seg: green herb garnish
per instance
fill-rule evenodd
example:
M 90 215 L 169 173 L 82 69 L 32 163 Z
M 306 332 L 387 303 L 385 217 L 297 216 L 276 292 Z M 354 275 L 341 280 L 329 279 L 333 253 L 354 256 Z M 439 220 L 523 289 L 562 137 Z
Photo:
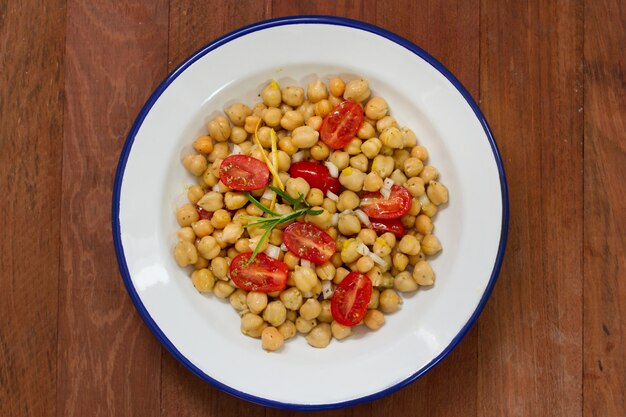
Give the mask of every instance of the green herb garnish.
M 254 260 L 264 243 L 269 237 L 273 229 L 279 225 L 289 222 L 307 214 L 312 215 L 320 215 L 324 210 L 313 210 L 305 200 L 305 196 L 300 193 L 298 198 L 294 198 L 290 196 L 285 192 L 273 186 L 269 186 L 270 189 L 283 199 L 283 201 L 290 204 L 293 208 L 293 212 L 285 214 L 279 214 L 263 205 L 250 194 L 246 192 L 243 193 L 251 203 L 267 214 L 267 217 L 245 216 L 241 216 L 242 219 L 249 221 L 243 228 L 256 227 L 266 230 L 258 242 L 248 263 L 249 264 Z

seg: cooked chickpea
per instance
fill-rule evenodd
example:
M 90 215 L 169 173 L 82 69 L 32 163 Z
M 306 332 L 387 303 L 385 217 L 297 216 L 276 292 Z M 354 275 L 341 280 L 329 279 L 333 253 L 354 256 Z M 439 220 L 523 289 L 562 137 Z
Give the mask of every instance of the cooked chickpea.
M 377 288 L 373 288 L 371 297 L 367 307 L 369 309 L 378 309 L 380 290 Z
M 400 309 L 400 305 L 402 304 L 402 300 L 398 294 L 394 289 L 389 288 L 381 292 L 379 299 L 379 306 L 381 311 L 385 313 L 391 313 L 395 312 Z
M 414 236 L 409 235 L 405 235 L 401 240 L 398 246 L 399 251 L 408 255 L 417 255 L 420 251 L 420 244 Z
M 357 132 L 357 137 L 363 140 L 368 140 L 372 138 L 376 135 L 376 131 L 374 127 L 371 123 L 364 121 L 359 128 Z
M 216 239 L 212 236 L 204 236 L 197 244 L 197 249 L 201 256 L 208 260 L 210 260 L 218 256 L 221 249 L 218 244 Z
M 199 292 L 204 293 L 211 292 L 215 284 L 215 280 L 213 274 L 207 269 L 200 269 L 192 272 L 191 276 L 192 282 L 194 286 Z
M 343 96 L 345 100 L 353 100 L 359 102 L 365 101 L 370 95 L 370 90 L 367 81 L 362 79 L 357 79 L 351 81 L 347 83 Z
M 232 123 L 236 126 L 243 126 L 245 123 L 245 119 L 252 114 L 252 110 L 249 107 L 242 103 L 235 103 L 225 109 L 226 114 Z
M 297 152 L 299 150 L 293 144 L 291 137 L 287 136 L 279 140 L 278 145 L 279 149 L 291 156 Z
M 187 226 L 178 230 L 177 235 L 180 241 L 181 240 L 191 242 L 191 243 L 195 242 L 196 238 L 195 232 L 193 231 L 192 227 Z
M 427 261 L 421 260 L 415 264 L 412 275 L 414 280 L 421 286 L 429 286 L 434 284 L 434 279 L 435 277 L 434 272 L 430 264 Z
M 420 215 L 416 217 L 415 227 L 417 231 L 418 232 L 423 235 L 428 235 L 432 233 L 434 227 L 431 218 L 423 214 Z
M 260 102 L 256 102 L 253 107 L 252 110 L 252 116 L 255 116 L 260 117 L 260 116 L 262 113 L 268 106 L 266 106 L 262 101 Z
M 283 101 L 290 106 L 294 107 L 298 107 L 303 103 L 304 99 L 304 89 L 300 87 L 294 86 L 287 86 L 282 91 L 282 101 Z
M 431 234 L 426 234 L 422 240 L 421 245 L 422 251 L 427 255 L 434 255 L 442 250 L 442 247 L 438 238 Z
M 350 214 L 340 215 L 338 222 L 338 226 L 339 232 L 346 236 L 350 236 L 359 233 L 361 229 L 361 223 L 357 216 Z
M 205 219 L 203 219 L 196 222 L 192 223 L 192 228 L 196 236 L 199 238 L 213 234 L 214 228 L 210 221 Z
M 428 152 L 426 148 L 418 145 L 418 146 L 413 147 L 411 150 L 411 156 L 420 159 L 421 161 L 425 161 L 428 157 L 429 156 Z
M 444 204 L 448 202 L 448 189 L 442 184 L 436 181 L 431 180 L 426 190 L 429 199 L 433 204 L 437 205 Z
M 376 124 L 376 129 L 378 132 L 382 132 L 388 129 L 393 127 L 397 128 L 398 126 L 396 120 L 391 116 L 385 116 L 377 121 Z
M 350 155 L 357 155 L 361 153 L 361 150 L 362 140 L 355 137 L 345 146 L 344 147 L 344 151 L 348 153 Z
M 211 137 L 209 136 L 204 135 L 199 137 L 194 141 L 193 146 L 196 151 L 205 155 L 210 153 L 213 149 L 213 141 Z
M 224 161 L 221 159 L 216 159 L 208 168 L 214 176 L 219 177 L 221 164 Z
M 363 183 L 365 178 L 365 173 L 357 169 L 349 167 L 342 170 L 340 175 L 339 180 L 342 185 L 349 190 L 356 192 L 361 191 L 363 187 Z
M 202 182 L 205 186 L 212 187 L 216 185 L 219 181 L 219 178 L 214 175 L 213 174 L 210 169 L 207 169 L 203 175 L 202 176 Z
M 296 328 L 294 322 L 290 320 L 287 320 L 278 326 L 278 330 L 285 340 L 292 338 L 296 335 Z
M 372 249 L 375 254 L 381 257 L 388 255 L 391 253 L 391 247 L 387 241 L 381 237 L 380 237 L 375 240 L 375 241 L 373 245 L 373 249 Z
M 232 286 L 226 281 L 218 280 L 215 284 L 213 288 L 213 292 L 215 296 L 222 299 L 226 299 L 227 298 L 234 292 L 235 288 Z
M 314 206 L 311 210 L 318 210 L 322 209 L 324 211 L 318 215 L 311 215 L 307 214 L 305 217 L 305 222 L 311 223 L 324 230 L 328 229 L 332 224 L 332 214 L 328 211 L 318 206 Z
M 224 200 L 224 204 L 228 210 L 237 210 L 243 208 L 247 204 L 248 200 L 242 192 L 229 191 L 225 193 Z
M 309 184 L 302 178 L 290 178 L 285 185 L 286 193 L 294 199 L 298 198 L 300 194 L 306 196 L 310 190 Z
M 360 200 L 356 193 L 352 191 L 346 190 L 341 193 L 336 203 L 338 211 L 350 210 L 354 210 L 359 206 Z
M 228 140 L 230 136 L 231 132 L 231 127 L 229 122 L 224 116 L 220 115 L 211 120 L 208 124 L 208 128 L 209 134 L 212 138 L 218 142 L 224 142 Z
M 324 264 L 316 266 L 316 273 L 318 277 L 322 280 L 331 280 L 334 278 L 336 269 L 334 265 L 330 262 L 329 262 L 324 263 Z
M 379 138 L 383 145 L 394 149 L 398 149 L 402 148 L 403 144 L 402 139 L 402 135 L 400 131 L 397 127 L 390 127 L 382 131 Z
M 369 246 L 373 245 L 377 237 L 376 233 L 374 230 L 370 229 L 362 229 L 359 233 L 358 235 L 358 239 L 367 246 Z
M 381 97 L 372 97 L 367 103 L 364 108 L 366 116 L 370 119 L 374 120 L 378 120 L 382 118 L 387 115 L 389 107 L 385 99 Z
M 241 144 L 245 142 L 248 137 L 248 134 L 243 127 L 236 126 L 232 128 L 231 133 L 230 141 L 241 146 Z M 245 144 L 244 147 L 246 146 Z
M 223 207 L 223 194 L 217 192 L 211 191 L 206 194 L 198 201 L 197 205 L 207 211 L 211 212 L 215 212 Z M 197 219 L 193 221 L 197 221 Z
M 403 185 L 407 182 L 407 178 L 404 174 L 400 169 L 395 169 L 392 173 L 390 177 L 394 182 L 397 185 Z
M 306 99 L 296 110 L 297 111 L 301 112 L 305 121 L 305 123 L 307 122 L 309 118 L 314 117 L 315 113 L 315 105 Z
M 306 337 L 307 342 L 312 346 L 318 348 L 323 348 L 327 346 L 330 342 L 332 337 L 331 326 L 327 323 L 320 323 L 312 329 Z
M 269 352 L 275 351 L 281 348 L 284 344 L 284 338 L 282 334 L 274 327 L 266 327 L 261 331 L 262 348 Z
M 197 260 L 193 265 L 195 270 L 198 270 L 206 268 L 209 266 L 209 261 L 199 256 Z
M 417 177 L 423 169 L 423 165 L 422 161 L 418 158 L 414 157 L 410 157 L 404 160 L 403 168 L 405 173 L 409 177 Z
M 389 156 L 379 155 L 374 158 L 372 165 L 371 171 L 377 173 L 382 179 L 386 178 L 391 175 L 394 169 L 395 165 L 393 158 Z
M 340 97 L 343 96 L 345 89 L 345 82 L 340 78 L 332 78 L 329 83 L 330 91 L 332 95 L 336 97 Z
M 404 271 L 396 275 L 394 279 L 394 287 L 397 291 L 404 292 L 412 292 L 418 290 L 418 284 L 413 278 L 410 272 Z
M 296 318 L 295 324 L 296 330 L 300 333 L 306 334 L 310 332 L 317 324 L 317 320 L 316 319 L 306 320 L 300 316 Z
M 356 239 L 350 239 L 345 241 L 341 250 L 341 258 L 344 263 L 349 264 L 356 261 L 361 255 L 357 252 L 357 248 L 360 242 Z
M 246 302 L 249 309 L 252 313 L 258 314 L 262 312 L 266 307 L 268 303 L 268 298 L 266 293 L 254 291 L 250 291 L 247 295 Z
M 266 125 L 273 128 L 279 126 L 281 123 L 282 116 L 282 112 L 278 108 L 274 107 L 269 107 L 262 113 L 262 118 Z
M 408 265 L 409 261 L 409 260 L 408 256 L 402 253 L 398 252 L 396 252 L 392 257 L 392 261 L 394 268 L 401 272 L 405 270 Z
M 312 128 L 308 126 L 301 126 L 292 131 L 292 141 L 295 146 L 302 149 L 305 148 L 310 148 L 315 145 L 318 141 L 319 133 Z
M 369 160 L 368 159 L 364 154 L 360 153 L 359 154 L 354 156 L 350 158 L 350 166 L 364 172 L 368 171 Z
M 308 100 L 312 103 L 316 103 L 328 97 L 328 92 L 327 88 L 325 84 L 322 80 L 318 79 L 307 85 L 307 96 Z
M 385 319 L 383 313 L 378 310 L 374 309 L 370 309 L 366 314 L 363 321 L 368 328 L 372 330 L 377 330 L 385 324 Z
M 295 311 L 299 309 L 303 302 L 302 292 L 296 287 L 292 287 L 287 289 L 282 292 L 279 297 L 280 299 L 287 309 Z
M 285 305 L 280 301 L 276 300 L 268 303 L 263 312 L 263 319 L 273 326 L 279 326 L 285 322 L 286 318 L 287 311 Z
M 419 177 L 423 179 L 424 183 L 428 183 L 431 181 L 437 180 L 439 176 L 439 172 L 436 167 L 429 165 L 423 167 L 422 171 L 420 172 Z
M 215 211 L 211 219 L 211 224 L 217 229 L 223 229 L 229 222 L 230 224 L 231 218 L 229 212 L 223 209 L 220 209 Z
M 331 112 L 333 106 L 331 104 L 328 99 L 322 99 L 315 104 L 315 112 L 316 116 L 323 118 L 329 113 Z
M 331 328 L 332 335 L 335 339 L 340 340 L 345 339 L 345 338 L 350 336 L 352 333 L 351 327 L 343 325 L 335 321 L 332 321 L 331 326 L 330 324 Z
M 241 224 L 237 223 L 230 223 L 224 227 L 222 235 L 222 239 L 229 244 L 233 244 L 238 241 L 243 234 L 244 230 Z
M 231 305 L 235 310 L 239 311 L 243 311 L 247 309 L 247 304 L 246 299 L 247 295 L 247 291 L 241 289 L 237 289 L 229 296 L 229 301 Z
M 364 274 L 370 271 L 375 265 L 373 260 L 368 256 L 363 256 L 357 261 L 356 266 L 358 271 Z
M 253 313 L 246 313 L 241 317 L 240 328 L 241 332 L 246 335 L 253 337 L 260 337 L 263 330 L 268 326 L 261 317 Z
M 426 198 L 426 201 L 422 202 L 422 205 L 421 212 L 426 215 L 432 218 L 433 217 L 435 216 L 438 210 L 438 206 L 435 205 Z
M 267 86 L 265 86 L 261 92 L 261 97 L 265 106 L 270 107 L 276 107 L 280 106 L 282 100 L 282 96 L 281 91 L 278 85 L 275 81 L 271 81 Z
M 312 291 L 318 282 L 317 276 L 312 268 L 300 266 L 296 266 L 294 271 L 293 276 L 295 283 L 296 288 L 300 290 L 302 293 L 306 293 Z
M 333 283 L 338 285 L 349 273 L 350 272 L 346 269 L 342 267 L 336 267 L 335 276 L 333 279 Z
M 323 122 L 323 121 L 322 117 L 318 116 L 312 116 L 306 121 L 306 125 L 312 128 L 317 131 L 319 131 Z
M 230 152 L 228 144 L 229 143 L 221 142 L 215 144 L 212 152 L 207 155 L 208 162 L 212 163 L 219 159 L 223 159 L 222 160 L 228 156 Z
M 189 201 L 193 204 L 196 204 L 204 194 L 204 190 L 198 185 L 192 185 L 187 191 L 187 197 Z
M 371 192 L 379 191 L 383 184 L 383 179 L 375 172 L 371 172 L 366 175 L 363 185 L 363 190 Z
M 303 125 L 304 125 L 304 119 L 303 115 L 299 112 L 292 110 L 285 112 L 280 121 L 280 125 L 286 130 L 291 131 Z
M 400 129 L 401 133 L 402 133 L 403 145 L 404 148 L 411 148 L 417 145 L 417 138 L 414 132 L 410 129 L 406 127 L 404 127 Z
M 308 320 L 316 319 L 321 312 L 322 308 L 320 302 L 313 298 L 309 298 L 304 303 L 299 310 L 300 315 L 303 319 Z
M 349 165 L 350 156 L 347 152 L 339 151 L 334 151 L 330 154 L 329 159 L 329 161 L 333 163 L 338 169 L 340 171 L 348 167 Z
M 207 160 L 205 156 L 198 154 L 194 154 L 192 155 L 187 155 L 183 160 L 183 164 L 186 169 L 191 173 L 196 176 L 200 176 L 204 173 L 208 166 Z
M 195 222 L 199 221 L 199 216 L 195 207 L 190 204 L 185 204 L 177 209 L 176 213 L 176 217 L 179 224 L 184 227 L 191 226 Z
M 196 263 L 198 258 L 198 254 L 195 246 L 191 242 L 182 240 L 177 243 L 175 247 L 174 252 L 175 259 L 179 266 L 184 267 L 188 265 Z
M 410 193 L 412 197 L 419 197 L 425 194 L 425 187 L 423 179 L 419 177 L 413 177 L 408 179 L 404 185 Z
M 315 188 L 311 188 L 306 196 L 306 200 L 309 205 L 312 206 L 321 206 L 324 200 L 324 194 L 321 189 Z
M 335 201 L 328 198 L 324 198 L 324 202 L 322 204 L 322 208 L 323 208 L 331 214 L 333 214 L 337 212 L 336 202 Z
M 294 255 L 293 253 L 289 252 L 287 252 L 284 256 L 283 262 L 285 262 L 290 270 L 294 270 L 295 266 L 299 264 L 299 258 Z
M 316 160 L 321 161 L 326 160 L 326 159 L 330 153 L 330 149 L 326 144 L 321 141 L 318 141 L 315 145 L 310 148 L 311 157 Z

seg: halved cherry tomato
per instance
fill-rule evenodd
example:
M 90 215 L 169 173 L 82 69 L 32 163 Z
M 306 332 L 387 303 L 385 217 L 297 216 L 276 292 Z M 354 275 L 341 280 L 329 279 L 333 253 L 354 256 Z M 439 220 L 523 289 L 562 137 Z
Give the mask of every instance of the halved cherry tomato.
M 237 255 L 231 262 L 230 267 L 230 277 L 239 288 L 249 291 L 266 292 L 270 292 L 282 290 L 286 287 L 288 272 L 288 266 L 283 262 L 272 258 L 262 253 L 258 253 L 253 261 L 249 265 L 248 262 L 252 255 L 251 251 Z
M 336 244 L 334 239 L 327 233 L 313 224 L 302 222 L 291 223 L 284 231 L 283 238 L 284 243 L 289 250 L 298 257 L 309 261 L 319 265 L 327 262 L 336 251 Z
M 372 282 L 367 276 L 358 272 L 351 272 L 346 276 L 336 288 L 331 299 L 331 312 L 334 320 L 343 325 L 348 326 L 354 326 L 360 323 L 365 316 L 372 292 Z
M 378 233 L 384 233 L 388 232 L 393 233 L 396 237 L 400 238 L 405 235 L 405 229 L 403 225 L 399 220 L 395 219 L 386 219 L 388 220 L 380 219 L 371 219 L 371 228 Z
M 270 172 L 265 163 L 255 158 L 244 155 L 231 155 L 224 159 L 221 164 L 219 173 L 221 181 L 228 187 L 235 190 L 255 190 L 263 188 L 268 184 Z
M 316 162 L 310 161 L 301 161 L 292 164 L 289 171 L 291 177 L 296 178 L 304 178 L 312 188 L 317 188 L 323 191 L 324 195 L 328 191 L 338 194 L 341 188 L 341 185 L 338 179 L 331 176 L 329 170 L 326 166 Z
M 362 123 L 364 116 L 364 111 L 360 104 L 354 101 L 346 100 L 334 107 L 331 111 L 324 119 L 320 131 L 320 139 L 332 149 L 340 149 L 344 147 L 354 138 Z
M 202 220 L 209 220 L 212 218 L 213 214 L 213 212 L 207 211 L 202 208 L 203 207 L 197 206 L 196 205 L 196 210 L 199 216 L 199 219 Z
M 409 211 L 411 203 L 411 197 L 407 189 L 401 186 L 394 185 L 391 189 L 390 197 L 385 199 L 380 192 L 370 192 L 363 195 L 361 203 L 361 208 L 370 218 L 377 219 L 396 219 L 401 217 Z

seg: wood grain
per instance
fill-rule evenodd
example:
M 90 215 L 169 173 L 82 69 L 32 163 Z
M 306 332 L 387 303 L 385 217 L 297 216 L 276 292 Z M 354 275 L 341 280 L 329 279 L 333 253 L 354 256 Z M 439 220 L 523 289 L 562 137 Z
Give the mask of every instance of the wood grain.
M 626 62 L 623 49 L 626 44 L 626 9 L 623 2 L 606 0 L 585 3 L 585 46 L 584 50 L 585 70 L 584 132 L 585 136 L 584 191 L 585 204 L 584 219 L 585 298 L 584 335 L 584 416 L 622 416 L 626 415 L 626 306 L 626 194 L 624 186 L 626 163 Z
M 61 219 L 62 241 L 62 277 L 59 300 L 58 383 L 58 415 L 95 416 L 113 415 L 124 416 L 159 415 L 160 347 L 140 319 L 133 307 L 119 277 L 112 245 L 110 214 L 113 178 L 119 152 L 134 118 L 153 88 L 165 76 L 167 43 L 167 2 L 125 2 L 105 1 L 92 3 L 70 0 L 67 5 L 66 82 L 67 97 L 63 141 L 63 193 Z
M 583 136 L 581 51 L 582 47 L 582 2 L 507 2 L 506 6 L 499 1 L 483 0 L 481 4 L 481 58 L 480 79 L 481 105 L 499 143 L 503 155 L 510 191 L 510 224 L 507 254 L 502 274 L 479 325 L 479 372 L 477 377 L 480 416 L 580 416 L 582 412 L 582 372 L 580 358 L 582 354 L 582 209 L 582 140 Z
M 58 219 L 60 215 L 62 154 L 60 145 L 63 132 L 63 61 L 65 34 L 65 0 L 52 0 L 42 5 L 32 2 L 0 2 L 0 230 L 2 234 L 0 238 L 0 416 L 53 416 L 56 412 L 56 346 L 60 243 Z

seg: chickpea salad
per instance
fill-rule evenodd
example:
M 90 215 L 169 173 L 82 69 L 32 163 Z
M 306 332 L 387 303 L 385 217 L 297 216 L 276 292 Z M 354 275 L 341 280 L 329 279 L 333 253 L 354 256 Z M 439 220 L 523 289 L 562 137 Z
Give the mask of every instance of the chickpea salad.
M 327 84 L 320 78 L 305 86 L 279 86 L 276 81 L 269 82 L 260 93 L 261 101 L 251 105 L 235 102 L 208 123 L 208 135 L 199 136 L 192 145 L 196 152 L 183 158 L 183 166 L 199 180 L 186 191 L 189 202 L 176 210 L 179 226 L 174 254 L 177 265 L 189 268 L 192 282 L 198 291 L 228 300 L 240 316 L 240 329 L 244 335 L 261 339 L 262 349 L 275 351 L 300 332 L 312 347 L 324 348 L 334 339 L 341 340 L 350 336 L 355 326 L 361 325 L 375 331 L 385 324 L 385 315 L 399 310 L 403 301 L 399 293 L 415 292 L 421 286 L 432 286 L 436 277 L 428 259 L 443 249 L 433 232 L 435 215 L 448 201 L 448 189 L 439 181 L 439 170 L 427 164 L 429 153 L 409 127 L 401 127 L 389 111 L 389 105 L 383 97 L 372 96 L 367 80 L 331 78 Z

